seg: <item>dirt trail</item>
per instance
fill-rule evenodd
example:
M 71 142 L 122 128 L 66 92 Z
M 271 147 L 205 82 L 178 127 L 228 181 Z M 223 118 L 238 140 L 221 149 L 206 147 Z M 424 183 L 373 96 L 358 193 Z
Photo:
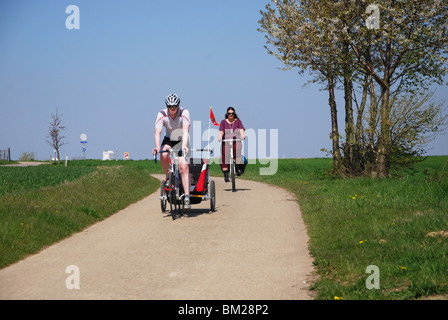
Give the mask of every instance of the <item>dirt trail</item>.
M 273 300 L 278 299 L 311 299 L 308 288 L 313 268 L 307 245 L 308 239 L 299 208 L 293 196 L 282 189 L 253 181 L 237 180 L 237 192 L 232 193 L 229 185 L 221 177 L 215 178 L 217 197 L 216 212 L 209 213 L 209 200 L 193 206 L 191 212 L 183 218 L 173 221 L 168 213 L 161 213 L 157 192 L 110 217 L 42 251 L 0 271 L 0 299 L 225 299 Z M 78 266 L 80 289 L 67 289 L 66 280 L 74 275 L 73 271 L 65 272 L 69 265 Z
M 28 162 L 24 161 L 26 162 L 18 162 L 17 164 L 13 164 L 1 165 L 2 166 L 19 167 L 33 166 L 37 166 L 47 164 L 51 164 L 47 162 L 38 162 L 32 161 Z

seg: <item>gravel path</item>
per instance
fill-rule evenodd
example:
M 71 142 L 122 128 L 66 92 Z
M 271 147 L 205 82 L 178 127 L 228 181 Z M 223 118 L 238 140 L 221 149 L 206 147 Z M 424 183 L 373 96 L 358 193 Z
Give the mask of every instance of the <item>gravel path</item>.
M 216 212 L 209 212 L 209 200 L 192 206 L 192 210 L 185 217 L 173 221 L 168 212 L 162 214 L 157 192 L 102 221 L 42 251 L 0 271 L 0 299 L 221 299 L 226 300 L 241 299 L 258 300 L 295 299 L 312 299 L 308 290 L 313 271 L 312 262 L 307 246 L 308 238 L 298 205 L 293 196 L 280 188 L 256 182 L 237 179 L 237 192 L 231 192 L 230 185 L 220 177 L 215 179 L 217 199 Z M 79 282 L 79 289 L 67 289 L 74 286 Z M 66 269 L 74 265 L 76 269 Z

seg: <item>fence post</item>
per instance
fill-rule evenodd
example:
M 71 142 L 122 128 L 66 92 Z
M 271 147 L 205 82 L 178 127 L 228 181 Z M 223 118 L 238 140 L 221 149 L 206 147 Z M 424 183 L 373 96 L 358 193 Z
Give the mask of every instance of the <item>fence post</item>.
M 10 151 L 10 147 L 8 147 L 8 161 L 11 161 Z

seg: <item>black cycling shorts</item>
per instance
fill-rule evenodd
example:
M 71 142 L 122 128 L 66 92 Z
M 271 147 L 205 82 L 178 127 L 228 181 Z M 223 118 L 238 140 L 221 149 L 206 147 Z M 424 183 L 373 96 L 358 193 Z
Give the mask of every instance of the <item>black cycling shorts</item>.
M 170 146 L 173 150 L 181 150 L 182 146 L 182 141 L 183 140 L 179 141 L 170 140 L 170 138 L 165 136 L 162 142 L 161 146 L 161 150 L 163 150 L 164 146 L 166 145 Z M 188 159 L 190 156 L 191 151 L 188 151 L 187 156 Z M 190 149 L 190 145 L 188 141 L 187 145 L 188 149 Z
M 161 145 L 161 149 L 163 149 L 163 146 L 166 145 L 170 146 L 172 148 L 177 147 L 177 149 L 181 149 L 182 145 L 180 143 L 182 142 L 180 141 L 174 141 L 170 139 L 171 138 L 165 136 L 163 140 Z M 180 144 L 179 146 L 176 145 Z

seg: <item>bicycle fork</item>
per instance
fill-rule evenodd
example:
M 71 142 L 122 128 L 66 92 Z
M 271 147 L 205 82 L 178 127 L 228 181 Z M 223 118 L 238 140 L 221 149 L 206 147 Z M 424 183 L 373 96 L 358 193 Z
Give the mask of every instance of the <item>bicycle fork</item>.
M 178 198 L 180 197 L 179 190 L 179 172 L 176 172 L 175 175 L 175 182 L 176 198 L 177 200 L 181 200 Z

